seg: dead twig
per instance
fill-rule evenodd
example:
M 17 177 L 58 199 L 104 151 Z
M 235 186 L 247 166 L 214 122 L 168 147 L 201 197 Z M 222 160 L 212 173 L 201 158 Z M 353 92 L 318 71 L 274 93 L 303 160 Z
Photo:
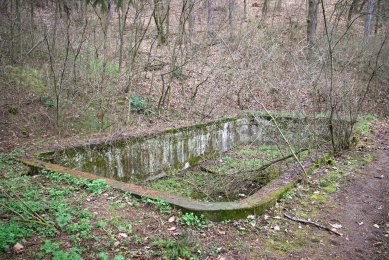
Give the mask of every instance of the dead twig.
M 234 174 L 249 173 L 255 173 L 260 172 L 275 164 L 279 162 L 284 161 L 290 158 L 294 157 L 294 154 L 291 154 L 286 156 L 275 160 L 270 162 L 270 163 L 263 165 L 260 167 L 259 168 L 250 170 L 242 171 L 235 172 Z M 295 155 L 301 154 L 300 153 L 309 150 L 307 149 L 303 149 L 295 153 Z
M 285 213 L 284 212 L 284 216 L 289 219 L 293 221 L 308 225 L 311 225 L 317 227 L 321 229 L 326 230 L 339 236 L 341 236 L 343 235 L 335 230 L 335 229 L 327 227 L 312 221 L 308 220 L 301 219 L 296 217 L 292 217 Z

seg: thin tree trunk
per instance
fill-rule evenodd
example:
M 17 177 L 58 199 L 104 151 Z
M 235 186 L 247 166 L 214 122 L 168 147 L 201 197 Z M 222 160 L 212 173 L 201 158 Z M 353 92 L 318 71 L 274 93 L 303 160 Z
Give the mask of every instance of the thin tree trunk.
M 30 26 L 31 40 L 30 38 L 31 47 L 34 46 L 35 42 L 34 44 L 34 1 L 31 0 L 30 3 Z
M 318 4 L 319 0 L 309 0 L 308 3 L 308 7 L 307 26 L 307 38 L 308 46 L 310 47 L 314 46 L 316 33 L 317 23 L 317 14 Z
M 166 43 L 168 37 L 169 31 L 169 23 L 170 23 L 169 19 L 170 7 L 170 0 L 154 0 L 154 10 L 153 15 L 155 23 L 158 33 L 159 45 L 162 45 Z
M 211 36 L 212 34 L 212 7 L 213 9 L 212 5 L 212 1 L 214 0 L 207 0 L 207 32 L 208 36 Z
M 350 6 L 349 12 L 348 13 L 347 23 L 348 27 L 351 21 L 352 16 L 356 8 L 356 6 L 358 2 L 358 0 L 353 0 Z
M 369 39 L 371 35 L 372 20 L 373 16 L 374 8 L 375 4 L 375 0 L 368 0 L 367 14 L 366 16 L 364 28 L 364 39 L 365 41 Z
M 243 17 L 246 22 L 247 19 L 247 0 L 244 0 L 244 17 Z
M 267 14 L 268 10 L 269 0 L 264 0 L 263 6 L 262 9 L 262 15 L 265 17 Z
M 22 9 L 21 6 L 21 2 L 20 0 L 16 0 L 16 14 L 18 30 L 18 47 L 19 57 L 18 57 L 21 62 L 22 59 L 22 17 L 21 13 Z
M 130 8 L 130 4 L 128 4 L 122 3 L 118 11 L 118 15 L 119 29 L 119 71 L 120 71 L 122 67 L 123 57 L 124 39 L 124 35 L 126 24 L 128 13 Z
M 282 0 L 277 0 L 276 5 L 276 11 L 281 11 L 282 7 Z
M 377 33 L 379 28 L 380 28 L 380 24 L 381 8 L 381 0 L 378 0 L 377 2 L 377 6 L 375 14 L 376 16 L 375 28 L 374 32 L 376 36 Z
M 234 5 L 234 0 L 228 0 L 228 17 L 229 25 L 230 35 L 230 39 L 231 41 L 234 37 L 233 19 Z
M 192 41 L 194 32 L 195 15 L 194 12 L 194 0 L 189 0 L 189 10 L 188 25 L 189 37 L 190 41 Z

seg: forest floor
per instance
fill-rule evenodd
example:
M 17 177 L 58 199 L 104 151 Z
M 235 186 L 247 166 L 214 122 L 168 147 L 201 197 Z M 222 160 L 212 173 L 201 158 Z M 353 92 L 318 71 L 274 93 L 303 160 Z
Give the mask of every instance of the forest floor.
M 375 121 L 366 137 L 362 135 L 358 146 L 330 160 L 330 164 L 317 168 L 304 184 L 300 184 L 285 194 L 279 202 L 262 216 L 250 216 L 245 219 L 217 223 L 189 214 L 184 214 L 161 201 L 135 198 L 128 194 L 110 188 L 100 181 L 90 182 L 79 180 L 60 174 L 45 172 L 32 176 L 26 174 L 26 168 L 14 160 L 15 154 L 8 153 L 0 155 L 0 258 L 7 259 L 82 259 L 147 259 L 152 258 L 175 259 L 179 258 L 226 259 L 389 259 L 389 126 L 387 121 Z M 334 232 L 288 219 L 286 215 L 310 221 L 331 228 Z

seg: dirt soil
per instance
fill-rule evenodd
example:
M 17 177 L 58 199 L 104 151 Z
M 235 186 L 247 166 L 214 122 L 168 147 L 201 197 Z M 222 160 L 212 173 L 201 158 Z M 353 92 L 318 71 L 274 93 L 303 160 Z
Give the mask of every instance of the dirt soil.
M 344 233 L 342 237 L 334 237 L 330 240 L 332 244 L 331 251 L 321 252 L 322 256 L 346 259 L 351 256 L 355 259 L 389 259 L 388 248 L 389 237 L 385 230 L 388 231 L 389 217 L 389 134 L 388 125 L 377 125 L 375 131 L 376 138 L 374 147 L 365 149 L 373 155 L 374 161 L 363 170 L 362 174 L 358 174 L 354 180 L 344 185 L 341 191 L 335 195 L 333 199 L 336 203 L 335 208 L 329 211 L 325 216 L 329 221 L 342 223 Z

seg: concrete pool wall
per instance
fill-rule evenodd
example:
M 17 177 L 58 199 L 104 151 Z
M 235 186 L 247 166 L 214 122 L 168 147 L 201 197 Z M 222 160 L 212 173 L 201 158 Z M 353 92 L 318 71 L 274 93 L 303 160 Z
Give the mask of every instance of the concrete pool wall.
M 192 166 L 201 158 L 215 152 L 222 153 L 237 145 L 247 144 L 251 142 L 282 142 L 269 117 L 263 116 L 262 117 L 227 118 L 208 123 L 164 131 L 157 133 L 134 137 L 127 137 L 108 142 L 103 140 L 82 146 L 78 146 L 59 150 L 35 154 L 29 157 L 20 158 L 22 162 L 34 169 L 47 169 L 51 171 L 68 174 L 74 177 L 92 180 L 101 178 L 113 187 L 130 193 L 138 197 L 146 197 L 154 199 L 161 199 L 184 210 L 202 214 L 213 220 L 235 219 L 244 217 L 250 214 L 261 214 L 295 184 L 299 177 L 298 170 L 295 166 L 289 171 L 283 173 L 279 178 L 262 188 L 253 195 L 241 200 L 228 202 L 205 202 L 189 199 L 129 183 L 135 178 L 146 178 L 169 168 L 182 169 Z M 285 117 L 277 120 L 282 124 L 289 138 L 302 138 L 301 133 L 293 133 L 292 129 L 300 129 L 309 125 L 307 120 L 299 120 L 289 117 Z M 324 120 L 320 123 L 316 123 L 314 128 L 304 132 L 306 139 L 311 135 L 328 135 L 328 129 Z M 310 167 L 311 163 L 307 163 L 306 168 Z
M 236 146 L 248 144 L 253 142 L 262 143 L 275 142 L 280 137 L 274 131 L 271 120 L 265 117 L 244 117 L 242 118 L 227 118 L 208 123 L 168 130 L 153 134 L 116 140 L 112 142 L 105 142 L 69 148 L 46 154 L 41 154 L 40 159 L 70 168 L 96 174 L 100 176 L 127 182 L 138 182 L 172 169 L 181 170 L 195 165 L 197 161 L 212 154 L 223 153 Z M 280 118 L 281 122 L 288 121 L 288 128 L 296 128 L 297 122 L 287 118 Z M 297 136 L 292 138 L 301 138 Z

